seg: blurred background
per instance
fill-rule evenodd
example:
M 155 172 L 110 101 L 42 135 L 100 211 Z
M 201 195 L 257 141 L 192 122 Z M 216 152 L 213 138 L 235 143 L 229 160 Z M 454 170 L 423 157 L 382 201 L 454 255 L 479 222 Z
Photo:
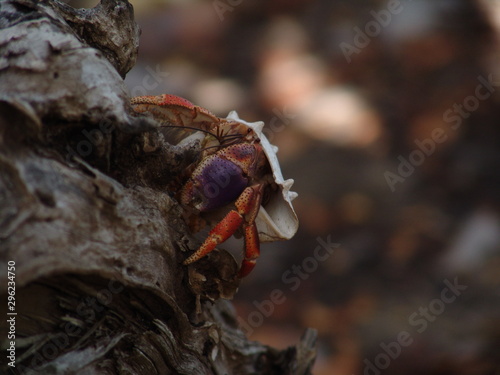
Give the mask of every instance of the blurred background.
M 298 234 L 290 241 L 262 245 L 262 255 L 253 273 L 243 280 L 235 301 L 242 327 L 251 338 L 281 349 L 295 343 L 307 326 L 319 331 L 318 355 L 314 374 L 500 374 L 500 1 L 490 0 L 284 0 L 266 1 L 240 0 L 174 1 L 132 0 L 142 32 L 139 61 L 126 80 L 132 95 L 179 94 L 223 117 L 233 108 L 248 121 L 265 120 L 267 137 L 280 148 L 279 155 L 285 177 L 294 179 L 299 198 L 294 202 L 301 224 Z M 98 1 L 71 1 L 72 6 L 91 7 Z M 240 251 L 241 243 L 234 241 L 225 246 Z

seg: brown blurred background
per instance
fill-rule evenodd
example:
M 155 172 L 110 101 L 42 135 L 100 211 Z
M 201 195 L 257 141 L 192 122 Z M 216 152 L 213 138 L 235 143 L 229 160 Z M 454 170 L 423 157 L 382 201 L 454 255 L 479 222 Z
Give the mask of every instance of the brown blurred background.
M 335 0 L 226 0 L 188 1 L 132 0 L 142 32 L 138 64 L 125 79 L 133 95 L 168 93 L 183 96 L 223 117 L 233 108 L 248 121 L 265 120 L 269 139 L 281 148 L 279 154 L 285 177 L 294 179 L 299 198 L 294 202 L 302 225 L 293 240 L 263 245 L 261 258 L 252 274 L 244 280 L 235 301 L 243 328 L 253 339 L 281 348 L 296 342 L 306 326 L 319 329 L 318 357 L 314 374 L 500 374 L 500 1 L 490 0 Z M 98 1 L 70 1 L 73 6 L 92 6 Z M 238 252 L 242 244 L 235 240 L 226 245 Z M 331 256 L 325 249 L 330 242 Z

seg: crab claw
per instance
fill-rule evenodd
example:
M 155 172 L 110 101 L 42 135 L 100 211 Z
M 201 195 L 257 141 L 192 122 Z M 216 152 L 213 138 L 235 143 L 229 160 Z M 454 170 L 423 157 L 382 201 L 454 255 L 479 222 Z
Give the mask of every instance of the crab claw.
M 189 126 L 195 123 L 205 122 L 212 123 L 218 123 L 219 119 L 207 109 L 197 106 L 185 99 L 174 95 L 166 94 L 155 96 L 140 96 L 132 98 L 130 102 L 136 112 L 140 113 L 149 112 L 157 118 L 167 121 L 176 126 Z
M 240 268 L 238 276 L 243 277 L 249 274 L 254 267 L 257 259 L 260 254 L 260 247 L 258 231 L 255 222 L 260 206 L 262 198 L 263 186 L 259 184 L 245 188 L 235 203 L 236 210 L 232 210 L 212 229 L 204 242 L 199 249 L 184 261 L 185 265 L 195 262 L 209 253 L 218 245 L 226 240 L 235 233 L 238 228 L 243 225 L 245 234 L 245 255 Z

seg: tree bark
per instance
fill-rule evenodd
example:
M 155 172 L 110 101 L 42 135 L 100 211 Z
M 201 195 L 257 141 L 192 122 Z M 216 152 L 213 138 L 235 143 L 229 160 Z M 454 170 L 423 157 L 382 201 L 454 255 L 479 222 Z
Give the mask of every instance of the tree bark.
M 135 63 L 140 32 L 134 21 L 132 6 L 125 0 L 103 0 L 96 8 L 76 10 L 56 0 L 5 0 L 0 2 L 0 260 L 1 308 L 0 339 L 2 350 L 0 364 L 2 373 L 39 374 L 309 374 L 315 357 L 315 332 L 309 329 L 298 344 L 282 351 L 248 340 L 238 326 L 234 309 L 229 301 L 238 288 L 237 264 L 229 253 L 219 250 L 188 267 L 182 265 L 186 250 L 194 250 L 199 244 L 191 235 L 182 217 L 183 211 L 166 189 L 199 151 L 196 145 L 182 148 L 168 144 L 154 122 L 132 114 L 123 78 Z M 14 316 L 15 368 L 10 364 L 12 324 L 6 322 Z M 7 305 L 7 298 L 14 294 L 6 286 L 15 281 L 14 304 Z M 14 272 L 6 272 L 15 261 Z

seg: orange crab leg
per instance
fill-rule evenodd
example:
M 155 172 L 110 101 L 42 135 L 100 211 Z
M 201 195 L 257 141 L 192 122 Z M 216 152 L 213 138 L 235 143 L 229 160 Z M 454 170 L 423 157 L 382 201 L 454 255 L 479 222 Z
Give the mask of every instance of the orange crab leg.
M 195 262 L 214 250 L 217 245 L 227 240 L 241 225 L 243 218 L 241 214 L 234 210 L 231 210 L 209 233 L 209 235 L 199 249 L 184 261 L 185 265 Z
M 250 273 L 256 264 L 256 260 L 260 254 L 260 243 L 257 228 L 255 222 L 255 220 L 259 211 L 262 198 L 263 186 L 261 185 L 257 185 L 246 189 L 252 189 L 252 195 L 244 202 L 247 216 L 247 219 L 245 225 L 245 254 L 238 275 L 240 278 L 244 277 Z
M 262 197 L 263 185 L 255 185 L 245 188 L 244 190 L 235 202 L 236 210 L 232 210 L 210 231 L 209 235 L 199 249 L 184 261 L 184 264 L 189 264 L 198 260 L 209 253 L 219 244 L 225 241 L 243 224 L 245 229 L 245 259 L 243 260 L 239 274 L 240 277 L 246 276 L 253 268 L 255 264 L 255 259 L 260 255 L 258 234 L 255 224 L 255 219 L 259 210 Z
M 245 256 L 242 262 L 238 275 L 241 278 L 247 276 L 253 269 L 255 267 L 256 261 L 260 254 L 260 243 L 257 230 L 255 223 L 252 224 L 245 227 Z

